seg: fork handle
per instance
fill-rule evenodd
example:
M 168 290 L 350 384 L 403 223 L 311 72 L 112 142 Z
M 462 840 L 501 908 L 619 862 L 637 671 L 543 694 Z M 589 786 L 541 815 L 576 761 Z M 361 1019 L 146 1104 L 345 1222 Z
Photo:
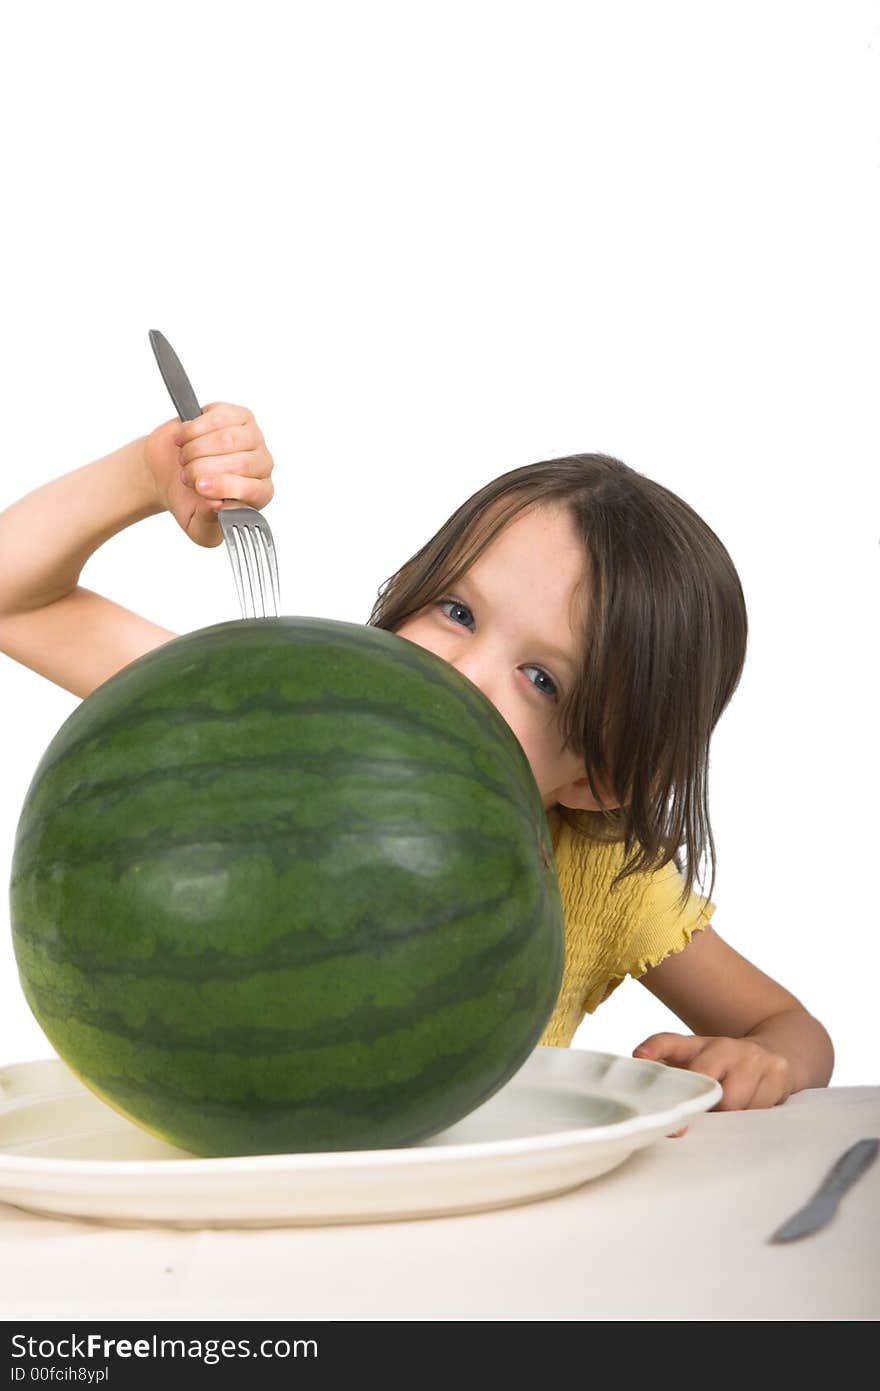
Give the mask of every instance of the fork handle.
M 174 350 L 163 334 L 157 330 L 149 330 L 149 339 L 155 355 L 159 369 L 173 403 L 182 421 L 195 419 L 203 413 L 190 382 Z
M 179 417 L 183 421 L 195 419 L 203 413 L 191 384 L 175 351 L 161 332 L 157 330 L 149 330 L 149 339 L 165 384 Z M 222 504 L 240 505 L 238 499 L 222 499 Z

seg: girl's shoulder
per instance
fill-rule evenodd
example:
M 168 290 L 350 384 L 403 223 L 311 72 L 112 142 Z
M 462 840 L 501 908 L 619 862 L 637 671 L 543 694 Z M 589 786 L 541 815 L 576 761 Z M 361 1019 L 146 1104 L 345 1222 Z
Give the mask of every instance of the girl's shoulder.
M 689 944 L 694 933 L 708 926 L 716 905 L 693 892 L 682 902 L 683 876 L 672 861 L 659 869 L 636 872 L 621 880 L 616 879 L 626 862 L 623 841 L 601 814 L 576 813 L 574 826 L 554 809 L 548 812 L 565 923 L 568 990 L 562 1005 L 579 1018 L 584 1011 L 592 1013 L 628 975 L 637 978 Z
M 566 833 L 597 843 L 610 844 L 618 843 L 622 838 L 620 825 L 613 813 L 607 815 L 601 812 L 563 809 L 557 804 L 546 811 L 546 818 L 555 844 Z
M 622 868 L 626 860 L 623 834 L 619 823 L 601 813 L 567 809 L 563 813 L 557 805 L 545 812 L 559 868 L 588 868 L 594 875 L 602 869 Z
M 670 861 L 658 869 L 641 870 L 618 879 L 627 862 L 622 832 L 601 813 L 566 811 L 564 818 L 556 807 L 547 812 L 561 893 L 567 912 L 602 920 L 608 930 L 613 922 L 617 933 L 634 945 L 643 937 L 676 940 L 684 925 L 707 922 L 716 906 L 707 899 L 693 892 L 683 901 L 684 880 L 676 864 Z

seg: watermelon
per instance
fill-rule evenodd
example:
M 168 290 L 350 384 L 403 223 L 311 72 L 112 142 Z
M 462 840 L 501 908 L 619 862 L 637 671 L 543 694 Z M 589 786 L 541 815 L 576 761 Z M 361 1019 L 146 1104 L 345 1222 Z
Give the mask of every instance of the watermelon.
M 129 664 L 87 697 L 58 730 L 36 769 L 21 811 L 13 853 L 10 898 L 14 949 L 26 1000 L 55 1050 L 88 1087 L 131 1120 L 192 1154 L 209 1156 L 383 1148 L 411 1144 L 450 1126 L 494 1094 L 526 1060 L 547 1024 L 560 988 L 564 951 L 562 910 L 547 817 L 528 760 L 512 729 L 477 687 L 436 655 L 386 630 L 310 616 L 225 622 L 170 641 Z

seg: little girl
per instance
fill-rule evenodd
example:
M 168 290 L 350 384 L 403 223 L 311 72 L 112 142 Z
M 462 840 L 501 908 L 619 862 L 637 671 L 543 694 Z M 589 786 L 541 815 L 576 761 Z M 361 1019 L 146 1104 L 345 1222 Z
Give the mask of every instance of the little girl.
M 541 1043 L 568 1047 L 585 1013 L 593 1012 L 628 974 L 638 979 L 694 1032 L 652 1034 L 633 1054 L 697 1071 L 722 1083 L 721 1110 L 778 1105 L 798 1089 L 828 1085 L 834 1052 L 827 1032 L 799 1000 L 733 950 L 710 927 L 715 860 L 706 789 L 709 737 L 737 686 L 745 657 L 747 619 L 740 582 L 723 544 L 690 507 L 666 489 L 609 456 L 578 455 L 517 468 L 481 488 L 379 591 L 369 622 L 433 651 L 477 685 L 508 722 L 529 759 L 551 829 L 565 919 L 566 949 L 562 988 Z M 77 584 L 85 561 L 104 541 L 135 521 L 168 509 L 194 543 L 212 548 L 223 541 L 216 513 L 225 497 L 262 509 L 273 498 L 272 459 L 253 415 L 244 408 L 215 402 L 193 421 L 172 420 L 112 454 L 47 484 L 0 513 L 0 650 L 82 698 L 142 653 L 177 636 Z M 708 844 L 714 868 L 708 898 L 692 892 Z

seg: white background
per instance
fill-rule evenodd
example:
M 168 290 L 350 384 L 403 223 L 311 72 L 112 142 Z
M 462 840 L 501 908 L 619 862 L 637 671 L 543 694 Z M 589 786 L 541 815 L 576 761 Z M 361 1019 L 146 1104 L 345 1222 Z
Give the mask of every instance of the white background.
M 683 496 L 721 536 L 740 572 L 751 621 L 747 669 L 712 742 L 710 809 L 718 854 L 715 929 L 821 1018 L 835 1040 L 835 1085 L 877 1083 L 877 670 L 880 81 L 880 11 L 858 0 L 714 3 L 485 3 L 152 3 L 141 8 L 84 2 L 32 5 L 7 14 L 0 57 L 0 115 L 3 127 L 3 443 L 0 506 L 147 431 L 173 414 L 146 336 L 158 326 L 177 348 L 201 398 L 242 402 L 254 410 L 276 459 L 276 496 L 267 512 L 279 549 L 284 611 L 366 622 L 379 587 L 477 487 L 510 468 L 573 451 L 609 451 Z M 87 563 L 82 582 L 178 633 L 239 616 L 225 548 L 200 550 L 163 514 L 117 535 Z M 18 814 L 39 756 L 78 700 L 0 654 L 3 729 L 0 871 L 7 881 Z M 689 1031 L 642 987 L 628 980 L 579 1030 L 575 1045 L 625 1054 L 654 1030 Z M 0 931 L 0 1062 L 51 1055 L 18 987 L 4 895 Z

